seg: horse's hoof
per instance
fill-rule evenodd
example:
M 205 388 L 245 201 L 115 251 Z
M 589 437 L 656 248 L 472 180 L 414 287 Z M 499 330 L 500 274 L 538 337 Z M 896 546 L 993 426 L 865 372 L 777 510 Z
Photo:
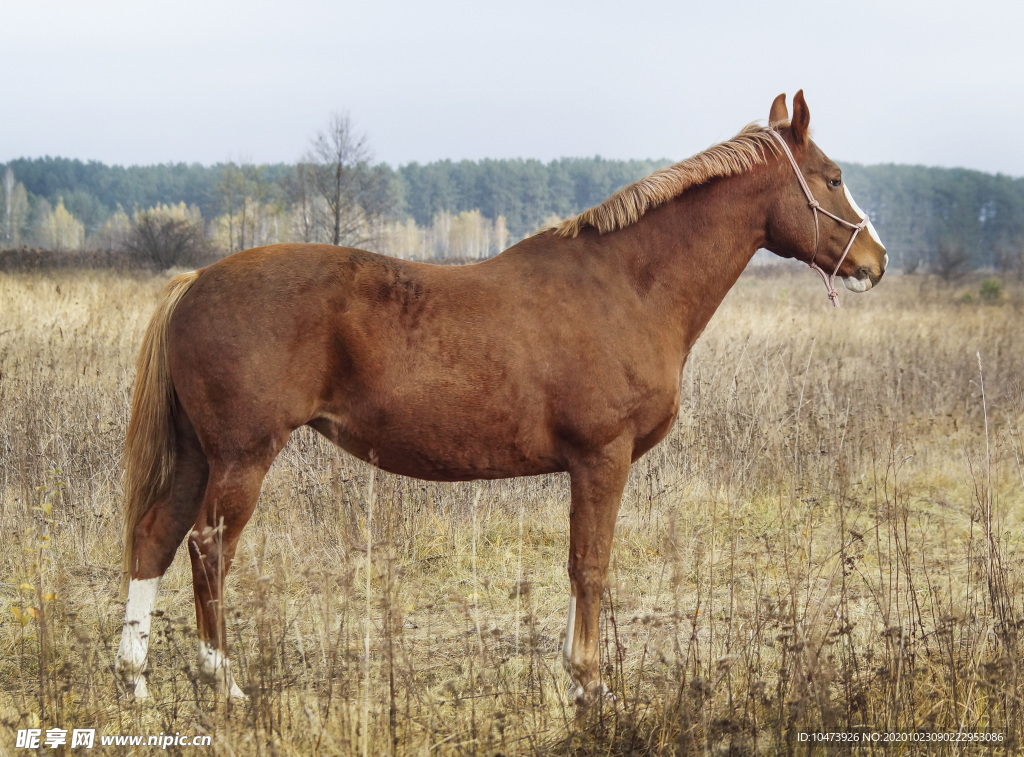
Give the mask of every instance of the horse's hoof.
M 138 701 L 145 700 L 149 698 L 146 680 L 142 673 L 141 666 L 131 666 L 119 657 L 115 663 L 116 680 L 127 696 L 131 697 Z
M 585 687 L 581 685 L 576 685 L 571 691 L 571 695 L 578 708 L 586 708 L 600 701 L 603 701 L 613 705 L 617 702 L 617 698 L 606 685 L 600 682 L 594 682 Z
M 145 678 L 140 675 L 134 682 L 130 679 L 123 678 L 119 678 L 119 687 L 123 690 L 125 697 L 136 702 L 142 702 L 149 699 L 149 695 Z
M 133 694 L 136 701 L 143 701 L 149 698 L 148 690 L 145 678 L 140 676 L 136 682 Z

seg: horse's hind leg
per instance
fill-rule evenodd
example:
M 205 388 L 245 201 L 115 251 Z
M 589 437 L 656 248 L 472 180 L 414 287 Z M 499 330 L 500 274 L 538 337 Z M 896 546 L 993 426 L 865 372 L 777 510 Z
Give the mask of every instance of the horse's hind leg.
M 233 559 L 239 536 L 254 510 L 269 462 L 243 459 L 231 462 L 212 460 L 210 475 L 202 507 L 189 540 L 189 552 L 192 565 L 199 640 L 199 671 L 203 678 L 223 693 L 233 698 L 245 698 L 233 678 L 226 652 L 226 628 L 223 602 L 225 579 Z
M 208 464 L 202 449 L 187 419 L 182 416 L 176 424 L 175 462 L 171 487 L 166 497 L 153 503 L 134 529 L 132 543 L 132 565 L 122 635 L 114 667 L 122 680 L 134 691 L 136 698 L 142 699 L 148 696 L 145 679 L 142 674 L 145 669 L 152 613 L 161 577 L 170 565 L 178 547 L 194 524 L 201 504 L 208 476 Z

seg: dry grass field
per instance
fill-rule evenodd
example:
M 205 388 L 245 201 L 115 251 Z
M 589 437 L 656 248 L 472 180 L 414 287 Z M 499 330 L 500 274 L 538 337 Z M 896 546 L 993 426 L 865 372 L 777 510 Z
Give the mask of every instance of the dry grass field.
M 635 465 L 620 513 L 603 624 L 602 665 L 618 699 L 577 719 L 558 651 L 567 601 L 568 480 L 565 475 L 445 486 L 375 473 L 306 429 L 296 433 L 272 469 L 228 580 L 228 624 L 234 669 L 250 701 L 226 704 L 197 680 L 191 578 L 187 559 L 179 553 L 157 600 L 148 676 L 151 702 L 137 706 L 120 693 L 112 671 L 124 609 L 117 596 L 120 560 L 120 462 L 137 346 L 158 292 L 167 279 L 96 272 L 0 274 L 0 754 L 13 753 L 18 728 L 95 728 L 99 734 L 209 734 L 213 747 L 168 747 L 170 754 L 769 754 L 834 752 L 840 747 L 801 739 L 801 733 L 838 732 L 864 735 L 856 754 L 1013 753 L 1024 748 L 1022 633 L 1024 629 L 1024 388 L 1023 289 L 1014 283 L 980 297 L 978 280 L 952 289 L 920 276 L 891 276 L 868 295 L 842 294 L 843 309 L 832 311 L 818 277 L 805 271 L 742 278 L 700 340 L 685 369 L 679 418 L 669 438 Z M 926 734 L 998 734 L 1002 741 L 914 742 Z

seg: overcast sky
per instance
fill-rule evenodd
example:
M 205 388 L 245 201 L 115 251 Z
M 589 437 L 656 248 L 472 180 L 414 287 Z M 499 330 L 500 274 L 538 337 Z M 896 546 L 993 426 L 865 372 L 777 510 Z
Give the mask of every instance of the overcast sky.
M 773 96 L 805 90 L 817 142 L 835 159 L 865 163 L 903 163 L 966 167 L 1024 177 L 1021 125 L 1024 121 L 1024 3 L 1007 1 L 727 2 L 557 2 L 380 2 L 318 2 L 314 0 L 67 2 L 0 0 L 0 160 L 53 155 L 122 164 L 226 161 L 295 162 L 332 111 L 346 110 L 367 137 L 376 159 L 395 165 L 439 159 L 586 156 L 681 159 L 733 134 L 749 121 L 766 118 Z

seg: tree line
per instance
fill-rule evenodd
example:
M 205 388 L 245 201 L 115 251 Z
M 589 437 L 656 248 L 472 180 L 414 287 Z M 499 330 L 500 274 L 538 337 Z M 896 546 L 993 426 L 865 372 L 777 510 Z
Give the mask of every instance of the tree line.
M 564 158 L 545 162 L 527 159 L 440 161 L 395 167 L 372 163 L 363 138 L 356 134 L 346 116 L 335 116 L 313 141 L 309 151 L 298 164 L 177 164 L 126 167 L 55 157 L 13 160 L 0 168 L 0 247 L 36 246 L 57 249 L 146 249 L 138 229 L 153 237 L 161 224 L 218 254 L 276 241 L 314 241 L 367 247 L 403 257 L 484 257 L 552 222 L 598 203 L 618 188 L 645 175 L 670 161 Z M 843 165 L 845 180 L 884 238 L 894 263 L 909 271 L 943 266 L 1021 268 L 1024 249 L 1024 179 L 967 170 L 900 165 Z

